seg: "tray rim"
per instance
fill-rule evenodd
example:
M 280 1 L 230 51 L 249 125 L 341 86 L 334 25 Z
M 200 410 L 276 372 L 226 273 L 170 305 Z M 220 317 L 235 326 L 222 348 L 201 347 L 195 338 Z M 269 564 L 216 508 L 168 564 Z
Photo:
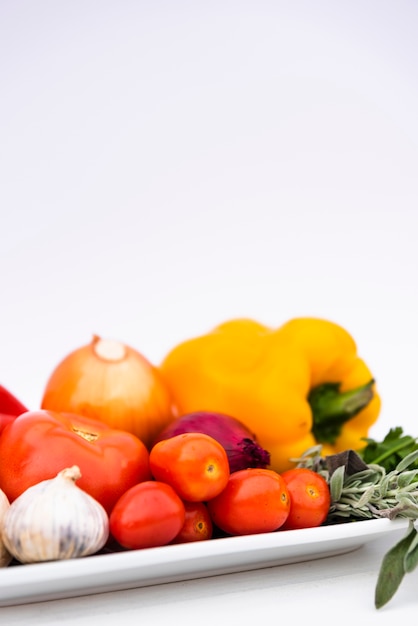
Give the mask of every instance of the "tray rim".
M 313 560 L 350 552 L 384 535 L 407 528 L 410 520 L 403 518 L 393 520 L 385 519 L 361 520 L 332 524 L 310 529 L 288 530 L 252 535 L 225 537 L 185 544 L 176 544 L 139 550 L 133 550 L 102 554 L 68 560 L 11 566 L 0 569 L 0 607 L 47 601 L 143 587 L 256 569 Z

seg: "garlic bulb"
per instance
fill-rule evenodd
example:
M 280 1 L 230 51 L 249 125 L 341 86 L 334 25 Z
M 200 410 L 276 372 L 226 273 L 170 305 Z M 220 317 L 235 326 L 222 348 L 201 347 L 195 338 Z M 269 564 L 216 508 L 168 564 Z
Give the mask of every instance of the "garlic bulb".
M 103 547 L 109 537 L 109 518 L 102 505 L 74 483 L 81 477 L 80 469 L 76 466 L 62 470 L 55 478 L 42 481 L 29 488 L 13 501 L 5 514 L 3 524 L 3 541 L 8 551 L 21 563 L 28 563 L 75 558 L 94 554 Z
M 5 493 L 0 489 L 0 567 L 6 567 L 11 561 L 13 557 L 12 556 L 7 549 L 4 543 L 2 536 L 2 530 L 4 522 L 4 518 L 7 511 L 10 507 L 9 501 Z

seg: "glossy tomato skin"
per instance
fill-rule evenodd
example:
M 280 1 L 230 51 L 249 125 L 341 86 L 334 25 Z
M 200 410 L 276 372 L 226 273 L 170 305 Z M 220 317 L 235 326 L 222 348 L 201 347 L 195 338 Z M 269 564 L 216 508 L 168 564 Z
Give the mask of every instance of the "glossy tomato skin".
M 178 534 L 171 543 L 186 543 L 211 539 L 213 532 L 213 524 L 206 504 L 202 502 L 190 502 L 184 501 L 185 511 L 185 520 L 182 528 Z
M 15 420 L 17 416 L 12 415 L 8 414 L 0 413 L 0 435 L 7 425 Z
M 232 473 L 226 487 L 218 496 L 207 503 L 213 523 L 224 532 L 231 535 L 242 535 L 263 533 L 277 530 L 285 523 L 290 509 L 290 498 L 286 484 L 280 475 L 273 470 L 257 468 L 250 468 Z
M 285 482 L 289 491 L 291 504 L 288 518 L 283 526 L 283 530 L 307 528 L 311 528 L 319 526 L 326 520 L 331 503 L 331 499 L 329 487 L 324 477 L 309 468 L 293 468 L 282 473 L 281 475 Z
M 183 433 L 170 438 L 160 441 L 153 446 L 150 452 L 150 470 L 155 479 L 171 485 L 183 500 L 193 502 L 210 500 L 217 495 L 225 488 L 230 474 L 228 456 L 223 446 L 211 436 L 201 433 Z
M 8 389 L 1 385 L 0 386 L 0 434 L 7 425 L 15 419 L 15 418 L 28 410 L 17 397 L 12 394 Z
M 41 410 L 27 412 L 18 417 L 5 428 L 0 438 L 0 488 L 4 491 L 11 502 L 29 487 L 43 480 L 55 477 L 58 472 L 67 467 L 79 465 L 82 476 L 76 484 L 99 501 L 109 513 L 120 496 L 134 484 L 150 478 L 149 453 L 143 442 L 130 433 L 112 429 L 103 423 L 77 415 L 56 413 L 51 411 Z
M 28 408 L 15 396 L 6 388 L 0 384 L 0 414 L 3 414 L 17 417 L 23 413 L 28 411 Z
M 112 510 L 110 517 L 110 532 L 113 538 L 123 547 L 127 549 L 140 549 L 166 545 L 172 541 L 180 531 L 185 521 L 185 508 L 183 502 L 170 485 L 152 480 L 143 482 L 132 487 L 122 495 Z

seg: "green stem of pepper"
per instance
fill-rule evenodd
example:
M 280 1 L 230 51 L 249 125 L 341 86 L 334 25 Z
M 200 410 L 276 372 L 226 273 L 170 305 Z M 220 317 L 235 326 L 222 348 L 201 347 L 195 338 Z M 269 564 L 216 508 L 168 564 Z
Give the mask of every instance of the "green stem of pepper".
M 355 389 L 344 392 L 340 392 L 340 383 L 326 383 L 318 386 L 312 389 L 309 394 L 308 399 L 313 415 L 313 423 L 312 432 L 316 440 L 320 443 L 324 443 L 333 444 L 341 433 L 344 424 L 356 415 L 369 404 L 372 399 L 374 394 L 373 389 L 374 380 L 371 381 Z

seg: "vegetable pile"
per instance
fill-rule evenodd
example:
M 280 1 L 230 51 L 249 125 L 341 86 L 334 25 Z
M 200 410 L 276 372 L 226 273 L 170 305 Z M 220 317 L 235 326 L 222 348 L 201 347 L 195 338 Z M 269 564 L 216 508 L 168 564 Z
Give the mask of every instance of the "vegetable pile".
M 373 376 L 346 330 L 331 321 L 296 317 L 275 330 L 248 319 L 231 320 L 200 337 L 183 342 L 171 350 L 158 368 L 131 346 L 97 337 L 64 357 L 47 379 L 40 407 L 30 411 L 6 387 L 0 386 L 0 566 L 85 557 L 99 553 L 139 549 L 240 535 L 277 532 L 378 518 L 408 517 L 410 524 L 406 537 L 383 558 L 376 586 L 375 607 L 380 608 L 392 598 L 405 575 L 418 565 L 418 534 L 413 523 L 418 517 L 418 441 L 395 426 L 381 442 L 369 438 L 369 430 L 379 417 L 380 399 Z

